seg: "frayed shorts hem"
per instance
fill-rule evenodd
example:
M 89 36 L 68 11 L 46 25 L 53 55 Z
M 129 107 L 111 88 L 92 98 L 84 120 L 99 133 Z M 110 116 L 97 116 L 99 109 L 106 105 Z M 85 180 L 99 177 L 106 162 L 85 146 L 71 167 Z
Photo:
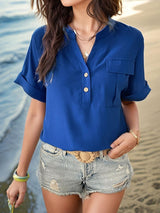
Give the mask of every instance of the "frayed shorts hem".
M 130 183 L 131 179 L 127 184 L 121 187 L 117 188 L 116 192 L 115 190 L 113 191 L 99 190 L 95 190 L 79 193 L 81 192 L 61 192 L 55 191 L 47 187 L 42 184 L 40 184 L 40 187 L 46 189 L 48 191 L 57 195 L 63 196 L 72 195 L 79 195 L 80 198 L 84 200 L 85 199 L 89 198 L 90 194 L 93 193 L 97 192 L 100 193 L 108 194 L 112 194 L 128 189 L 130 187 Z
M 52 190 L 51 189 L 40 184 L 40 187 L 47 190 L 48 191 L 57 195 L 64 196 L 71 195 L 75 194 L 76 195 L 80 195 L 78 196 L 82 199 L 84 199 L 84 198 L 81 193 L 77 192 L 65 192 L 65 193 Z

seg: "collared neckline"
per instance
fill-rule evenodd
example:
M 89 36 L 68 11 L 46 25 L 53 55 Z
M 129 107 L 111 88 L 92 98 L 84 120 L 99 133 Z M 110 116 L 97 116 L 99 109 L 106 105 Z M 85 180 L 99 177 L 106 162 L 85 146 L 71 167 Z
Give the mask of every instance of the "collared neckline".
M 116 23 L 115 20 L 114 20 L 110 18 L 109 19 L 108 24 L 103 27 L 100 31 L 96 33 L 96 39 L 98 39 L 102 37 L 106 36 L 110 34 L 111 31 L 112 33 L 115 23 Z M 63 29 L 64 33 L 67 32 L 68 37 L 71 39 L 76 39 L 76 35 L 74 31 L 69 25 L 69 23 L 66 27 L 65 25 Z

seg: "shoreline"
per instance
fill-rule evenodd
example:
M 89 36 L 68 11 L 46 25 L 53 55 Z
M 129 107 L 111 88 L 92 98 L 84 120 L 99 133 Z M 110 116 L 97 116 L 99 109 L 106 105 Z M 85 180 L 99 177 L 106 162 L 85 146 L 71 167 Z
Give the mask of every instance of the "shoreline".
M 153 0 L 146 3 L 135 7 L 135 10 L 143 11 L 134 15 L 125 17 L 121 17 L 117 20 L 119 21 L 137 28 L 141 31 L 144 37 L 145 46 L 144 53 L 145 77 L 151 88 L 151 92 L 144 101 L 137 102 L 140 120 L 140 131 L 141 133 L 140 144 L 131 151 L 129 153 L 129 158 L 133 167 L 134 171 L 130 187 L 127 189 L 119 210 L 118 213 L 160 213 L 160 200 L 159 196 L 160 192 L 160 168 L 159 164 L 160 156 L 159 158 L 160 146 L 160 118 L 160 102 L 158 98 L 160 95 L 160 88 L 159 83 L 160 75 L 159 71 L 160 65 L 159 59 L 160 51 L 160 43 L 159 39 L 160 31 L 160 24 L 158 20 L 159 14 L 159 1 Z

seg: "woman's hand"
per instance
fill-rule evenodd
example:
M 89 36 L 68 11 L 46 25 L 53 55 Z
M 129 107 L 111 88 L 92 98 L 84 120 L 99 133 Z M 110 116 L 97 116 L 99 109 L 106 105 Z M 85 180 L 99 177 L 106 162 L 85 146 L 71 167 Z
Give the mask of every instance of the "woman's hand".
M 27 188 L 27 183 L 25 182 L 20 182 L 13 180 L 6 192 L 9 200 L 10 200 L 10 204 L 13 205 L 14 203 L 16 209 L 18 207 L 23 203 L 25 195 Z
M 110 158 L 114 159 L 119 157 L 133 149 L 136 146 L 137 140 L 131 133 L 127 132 L 121 135 L 111 144 L 111 148 L 112 148 L 110 152 L 108 154 Z

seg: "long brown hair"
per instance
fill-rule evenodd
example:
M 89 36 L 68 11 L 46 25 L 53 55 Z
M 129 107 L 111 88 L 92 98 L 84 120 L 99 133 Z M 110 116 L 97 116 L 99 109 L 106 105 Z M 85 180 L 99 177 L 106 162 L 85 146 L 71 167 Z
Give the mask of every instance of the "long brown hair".
M 39 64 L 36 70 L 36 71 L 39 75 L 39 80 L 41 80 L 45 83 L 45 77 L 52 67 L 56 61 L 56 54 L 63 44 L 64 40 L 64 34 L 63 27 L 72 22 L 73 16 L 73 12 L 72 7 L 64 7 L 61 2 L 61 0 L 36 0 L 36 15 L 41 17 L 45 19 L 47 23 L 46 25 L 47 25 L 45 33 L 43 37 L 43 44 L 44 50 L 42 55 L 39 61 Z M 87 14 L 101 23 L 107 23 L 109 17 L 111 17 L 114 15 L 120 14 L 121 11 L 122 13 L 122 4 L 121 0 L 91 0 L 91 1 L 88 5 L 86 10 Z M 33 10 L 35 0 L 31 0 L 31 7 Z

